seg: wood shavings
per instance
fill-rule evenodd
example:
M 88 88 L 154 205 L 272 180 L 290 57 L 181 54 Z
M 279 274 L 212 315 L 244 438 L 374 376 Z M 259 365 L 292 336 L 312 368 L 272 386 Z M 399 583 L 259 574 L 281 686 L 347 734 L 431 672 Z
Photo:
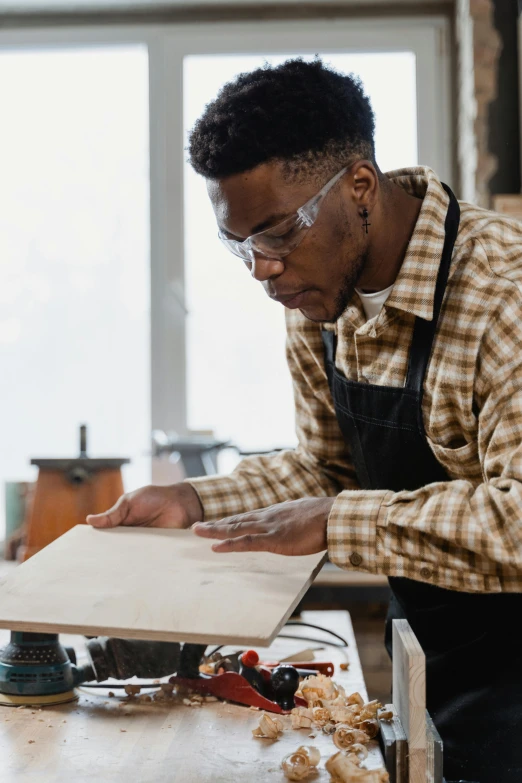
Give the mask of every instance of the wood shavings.
M 264 712 L 260 717 L 258 726 L 252 730 L 252 735 L 257 738 L 277 739 L 279 735 L 283 732 L 284 726 L 281 720 L 274 716 L 273 717 Z
M 140 693 L 141 691 L 141 686 L 137 685 L 130 684 L 126 684 L 124 688 L 125 693 L 130 697 L 132 697 Z
M 346 703 L 347 705 L 356 704 L 362 707 L 364 705 L 364 701 L 361 696 L 358 692 L 355 692 L 347 697 Z
M 386 709 L 379 711 L 377 714 L 378 719 L 381 720 L 385 721 L 389 721 L 393 720 L 394 715 L 392 710 L 387 710 Z
M 328 759 L 325 766 L 331 777 L 332 783 L 389 783 L 389 778 L 388 773 L 383 769 L 370 770 L 364 769 L 359 766 L 350 758 L 341 752 L 338 752 Z
M 345 671 L 347 671 L 348 670 L 350 665 L 349 662 L 341 662 L 340 666 L 340 670 Z
M 364 744 L 368 743 L 369 739 L 368 735 L 364 731 L 356 729 L 346 725 L 340 724 L 336 728 L 333 738 L 334 743 L 341 751 L 349 748 L 355 744 Z
M 293 753 L 287 755 L 281 762 L 281 767 L 287 779 L 295 781 L 303 780 L 313 772 L 320 759 L 320 754 L 317 748 L 310 746 L 301 746 L 298 750 Z
M 320 674 L 310 676 L 304 679 L 300 686 L 300 692 L 309 705 L 314 704 L 319 700 L 334 700 L 339 694 L 339 690 L 331 678 L 319 673 Z
M 305 717 L 307 716 L 291 713 L 291 723 L 292 729 L 311 728 L 312 726 L 312 722 L 311 718 Z
M 368 757 L 368 751 L 365 745 L 359 743 L 355 743 L 350 749 L 350 755 L 354 754 L 356 758 L 364 760 Z
M 317 726 L 321 727 L 327 724 L 330 720 L 330 712 L 328 709 L 321 707 L 314 707 L 312 710 L 312 720 Z
M 305 746 L 300 746 L 297 750 L 297 752 L 303 753 L 309 757 L 310 765 L 316 767 L 319 763 L 321 758 L 319 749 L 317 747 L 310 745 Z
M 358 709 L 356 705 L 350 706 L 337 706 L 330 708 L 330 718 L 333 723 L 342 723 L 350 725 L 353 725 L 356 720 L 358 713 Z
M 291 724 L 293 729 L 308 728 L 312 727 L 313 709 L 300 706 L 299 707 L 293 708 L 291 712 Z
M 356 724 L 356 728 L 362 730 L 367 734 L 370 739 L 375 738 L 379 732 L 379 725 L 376 719 L 367 719 Z
M 331 735 L 335 733 L 336 728 L 336 724 L 334 723 L 328 723 L 322 727 L 322 732 L 327 735 Z
M 160 685 L 160 689 L 162 693 L 163 693 L 167 696 L 171 696 L 173 693 L 174 688 L 174 684 L 170 683 L 161 683 Z
M 364 705 L 361 710 L 359 716 L 359 720 L 361 721 L 369 719 L 374 719 L 376 716 L 378 711 L 382 706 L 381 702 L 375 701 L 374 702 L 370 702 Z
M 152 697 L 149 695 L 147 694 L 143 694 L 138 697 L 138 701 L 148 703 L 148 702 L 152 702 Z
M 219 701 L 217 697 L 213 696 L 209 695 L 211 696 L 206 696 L 204 697 L 204 701 L 208 703 L 215 702 Z M 258 707 L 257 709 L 259 709 Z
M 369 713 L 373 717 L 376 715 L 378 710 L 382 708 L 382 704 L 377 700 L 373 700 L 368 702 L 363 705 L 363 711 Z
M 114 692 L 110 691 L 109 691 L 108 695 L 110 698 L 114 698 L 115 696 Z

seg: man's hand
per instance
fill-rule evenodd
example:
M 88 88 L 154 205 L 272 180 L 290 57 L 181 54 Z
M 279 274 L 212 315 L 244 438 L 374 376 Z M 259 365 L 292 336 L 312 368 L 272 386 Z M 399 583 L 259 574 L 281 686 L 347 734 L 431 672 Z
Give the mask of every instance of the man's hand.
M 188 528 L 195 522 L 201 520 L 203 516 L 203 510 L 197 494 L 190 484 L 180 483 L 169 486 L 147 486 L 122 496 L 113 507 L 104 513 L 87 516 L 87 523 L 97 528 L 110 528 L 118 526 L 140 526 L 166 528 Z
M 221 539 L 220 543 L 212 545 L 212 549 L 217 552 L 264 551 L 291 556 L 313 554 L 327 549 L 327 520 L 335 498 L 306 498 L 277 504 L 266 508 L 213 522 L 195 524 L 193 529 L 196 534 L 203 537 Z

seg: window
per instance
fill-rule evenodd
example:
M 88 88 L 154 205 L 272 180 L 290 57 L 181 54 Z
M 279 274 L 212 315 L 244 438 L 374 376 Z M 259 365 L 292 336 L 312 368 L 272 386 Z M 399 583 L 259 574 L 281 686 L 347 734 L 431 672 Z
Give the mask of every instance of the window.
M 33 480 L 37 471 L 28 464 L 31 457 L 77 456 L 79 449 L 78 427 L 83 422 L 89 425 L 89 453 L 93 456 L 129 456 L 133 463 L 124 469 L 124 481 L 129 488 L 149 482 L 150 458 L 145 457 L 150 441 L 150 346 L 149 307 L 150 291 L 149 214 L 148 59 L 146 46 L 110 47 L 45 50 L 0 51 L 0 102 L 3 108 L 0 135 L 0 392 L 0 489 L 7 480 Z

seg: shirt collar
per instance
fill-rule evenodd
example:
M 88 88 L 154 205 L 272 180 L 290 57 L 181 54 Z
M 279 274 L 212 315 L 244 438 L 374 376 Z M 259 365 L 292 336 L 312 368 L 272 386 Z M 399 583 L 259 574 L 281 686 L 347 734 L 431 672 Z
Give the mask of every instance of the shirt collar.
M 416 167 L 396 170 L 386 173 L 387 177 L 412 195 L 423 199 L 422 206 L 400 270 L 391 293 L 384 306 L 386 309 L 393 308 L 411 313 L 431 322 L 433 316 L 434 298 L 436 283 L 445 237 L 445 220 L 449 202 L 449 198 L 435 172 L 427 167 Z

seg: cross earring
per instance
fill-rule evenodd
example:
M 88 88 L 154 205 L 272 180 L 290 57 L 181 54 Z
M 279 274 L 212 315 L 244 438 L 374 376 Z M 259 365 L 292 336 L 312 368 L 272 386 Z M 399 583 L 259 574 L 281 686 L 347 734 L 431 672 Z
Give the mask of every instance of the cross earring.
M 363 210 L 362 216 L 364 221 L 362 227 L 366 232 L 367 235 L 368 233 L 368 227 L 372 225 L 368 223 L 368 219 L 369 215 L 368 211 L 365 207 Z

